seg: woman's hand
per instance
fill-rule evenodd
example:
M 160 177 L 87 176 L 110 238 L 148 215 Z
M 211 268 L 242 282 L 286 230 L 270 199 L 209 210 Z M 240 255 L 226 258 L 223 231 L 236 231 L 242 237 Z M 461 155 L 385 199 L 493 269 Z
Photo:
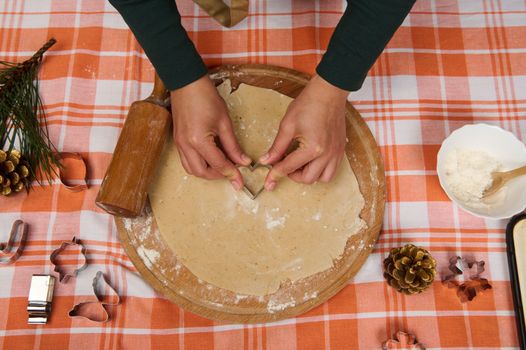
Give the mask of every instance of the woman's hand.
M 278 133 L 274 142 L 267 154 L 260 158 L 261 164 L 274 164 L 265 181 L 265 188 L 272 191 L 281 177 L 287 176 L 296 182 L 311 184 L 317 181 L 328 182 L 333 178 L 343 158 L 346 141 L 345 106 L 349 92 L 337 88 L 316 75 L 311 80 L 301 93 L 290 105 L 281 122 Z M 294 140 L 298 141 L 299 147 L 282 159 L 290 145 Z
M 249 165 L 252 160 L 243 153 L 236 139 L 224 100 L 220 97 L 209 76 L 205 76 L 184 87 L 171 92 L 171 102 L 174 127 L 174 139 L 177 146 L 183 167 L 190 174 L 207 179 L 218 179 L 224 177 L 228 178 L 236 190 L 242 189 L 244 179 L 234 164 Z M 216 140 L 220 142 L 222 149 L 218 147 Z

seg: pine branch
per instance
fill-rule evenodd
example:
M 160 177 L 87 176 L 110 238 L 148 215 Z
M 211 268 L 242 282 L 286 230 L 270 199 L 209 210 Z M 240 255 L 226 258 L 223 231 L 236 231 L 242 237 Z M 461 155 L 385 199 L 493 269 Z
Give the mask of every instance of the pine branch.
M 15 146 L 15 142 L 18 141 L 20 150 L 29 163 L 32 177 L 41 180 L 46 179 L 50 182 L 56 174 L 56 169 L 62 165 L 55 155 L 56 149 L 50 140 L 46 118 L 39 92 L 38 75 L 38 70 L 44 54 L 56 41 L 53 37 L 29 59 L 21 63 L 15 63 L 0 61 L 0 148 L 10 152 Z

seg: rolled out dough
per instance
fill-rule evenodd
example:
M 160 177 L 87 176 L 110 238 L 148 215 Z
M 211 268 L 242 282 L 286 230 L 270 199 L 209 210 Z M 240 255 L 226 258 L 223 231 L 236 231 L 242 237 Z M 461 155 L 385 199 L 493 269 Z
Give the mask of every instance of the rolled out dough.
M 281 180 L 274 192 L 263 192 L 253 201 L 242 191 L 236 192 L 226 180 L 206 181 L 186 174 L 180 163 L 179 156 L 173 143 L 169 142 L 165 148 L 157 175 L 150 190 L 150 201 L 161 234 L 183 264 L 197 277 L 218 287 L 242 294 L 253 295 L 266 295 L 277 291 L 281 283 L 289 280 L 293 282 L 332 267 L 333 261 L 343 254 L 347 239 L 367 226 L 359 215 L 364 205 L 364 200 L 360 192 L 356 178 L 347 160 L 343 162 L 334 180 L 328 184 L 301 185 L 287 179 Z M 292 99 L 275 91 L 242 84 L 231 94 L 230 82 L 226 81 L 217 88 L 227 104 L 240 145 L 252 159 L 256 159 L 267 151 L 275 137 L 280 121 Z

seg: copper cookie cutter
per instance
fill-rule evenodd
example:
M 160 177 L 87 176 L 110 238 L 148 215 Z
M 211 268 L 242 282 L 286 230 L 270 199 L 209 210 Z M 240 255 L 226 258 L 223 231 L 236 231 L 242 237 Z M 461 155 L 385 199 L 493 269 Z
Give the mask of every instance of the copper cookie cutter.
M 262 183 L 260 187 L 255 188 L 251 188 L 247 185 L 245 180 L 244 182 L 243 191 L 245 192 L 250 199 L 254 200 L 263 192 L 264 188 L 264 182 Z M 250 170 L 252 172 L 259 168 L 265 168 L 269 170 L 273 169 L 271 165 L 267 165 L 261 164 L 257 162 L 252 162 L 250 165 L 246 166 L 240 166 L 237 168 L 246 168 Z
M 21 220 L 17 220 L 13 223 L 9 237 L 7 243 L 0 243 L 0 264 L 9 264 L 15 262 L 21 255 L 23 251 L 27 239 L 28 231 L 28 225 Z M 18 243 L 18 246 L 14 252 L 13 249 Z
M 80 240 L 75 237 L 70 241 L 66 241 L 61 243 L 60 247 L 56 249 L 51 253 L 50 258 L 51 263 L 54 265 L 54 271 L 59 273 L 59 283 L 67 283 L 71 277 L 76 277 L 79 272 L 87 268 L 86 248 L 82 245 Z M 81 255 L 83 261 L 81 266 L 77 268 L 70 273 L 63 270 L 60 263 L 58 263 L 57 258 L 61 253 L 71 246 L 79 246 Z
M 459 256 L 452 256 L 449 261 L 449 269 L 453 274 L 446 276 L 441 282 L 449 288 L 456 288 L 457 295 L 462 303 L 471 301 L 480 293 L 488 289 L 492 289 L 492 286 L 486 278 L 480 277 L 485 270 L 485 262 L 482 260 L 478 261 L 474 259 L 466 259 Z
M 120 298 L 118 294 L 108 281 L 102 271 L 98 271 L 94 277 L 92 285 L 94 294 L 97 300 L 95 301 L 87 301 L 81 302 L 73 306 L 73 308 L 69 311 L 68 316 L 72 318 L 80 318 L 99 323 L 107 322 L 110 318 L 110 315 L 107 308 L 119 305 L 120 303 Z
M 85 161 L 79 153 L 65 152 L 59 152 L 61 153 L 56 153 L 56 157 L 61 160 L 70 160 L 74 161 L 79 164 L 81 170 L 82 180 L 74 180 L 72 181 L 65 179 L 64 173 L 64 169 L 60 166 L 58 170 L 59 179 L 62 185 L 67 189 L 72 192 L 79 192 L 88 189 L 88 185 L 86 180 L 87 174 L 87 169 Z

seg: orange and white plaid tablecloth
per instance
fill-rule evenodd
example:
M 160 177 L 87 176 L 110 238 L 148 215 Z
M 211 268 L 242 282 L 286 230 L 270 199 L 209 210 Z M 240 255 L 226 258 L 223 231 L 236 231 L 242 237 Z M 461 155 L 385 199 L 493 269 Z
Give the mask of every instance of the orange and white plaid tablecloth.
M 184 311 L 155 293 L 138 275 L 118 242 L 112 218 L 94 206 L 94 200 L 130 104 L 148 95 L 153 82 L 153 68 L 118 13 L 105 0 L 1 0 L 0 5 L 0 60 L 20 61 L 28 57 L 51 36 L 59 41 L 47 55 L 40 74 L 42 95 L 53 141 L 60 151 L 80 152 L 87 161 L 90 189 L 73 194 L 57 184 L 6 199 L 0 197 L 0 241 L 5 240 L 12 221 L 21 218 L 30 225 L 29 243 L 22 257 L 14 265 L 0 266 L 0 348 L 9 349 L 298 349 L 376 349 L 399 329 L 413 333 L 429 349 L 506 349 L 518 347 L 505 250 L 504 221 L 490 221 L 470 216 L 451 203 L 440 188 L 435 170 L 436 154 L 445 136 L 466 123 L 482 122 L 499 125 L 526 141 L 526 0 L 419 0 L 373 68 L 362 89 L 349 97 L 370 127 L 382 151 L 386 168 L 388 195 L 384 227 L 377 245 L 358 275 L 339 294 L 321 306 L 297 318 L 269 324 L 241 325 L 216 323 Z M 207 64 L 240 63 L 269 63 L 312 73 L 346 4 L 341 0 L 251 0 L 249 17 L 233 29 L 224 29 L 189 0 L 178 0 L 183 22 Z M 381 262 L 391 248 L 410 242 L 428 248 L 438 260 L 441 272 L 447 268 L 448 257 L 458 254 L 486 260 L 486 276 L 494 288 L 467 304 L 461 304 L 454 293 L 436 281 L 431 289 L 417 296 L 403 296 L 387 286 L 382 277 Z M 53 273 L 48 257 L 52 250 L 75 235 L 86 243 L 90 267 L 72 281 L 56 286 L 51 319 L 45 326 L 27 326 L 26 307 L 30 277 L 33 273 Z M 112 310 L 112 321 L 102 325 L 66 317 L 74 303 L 91 296 L 91 280 L 97 270 L 104 271 L 123 298 L 123 304 Z

